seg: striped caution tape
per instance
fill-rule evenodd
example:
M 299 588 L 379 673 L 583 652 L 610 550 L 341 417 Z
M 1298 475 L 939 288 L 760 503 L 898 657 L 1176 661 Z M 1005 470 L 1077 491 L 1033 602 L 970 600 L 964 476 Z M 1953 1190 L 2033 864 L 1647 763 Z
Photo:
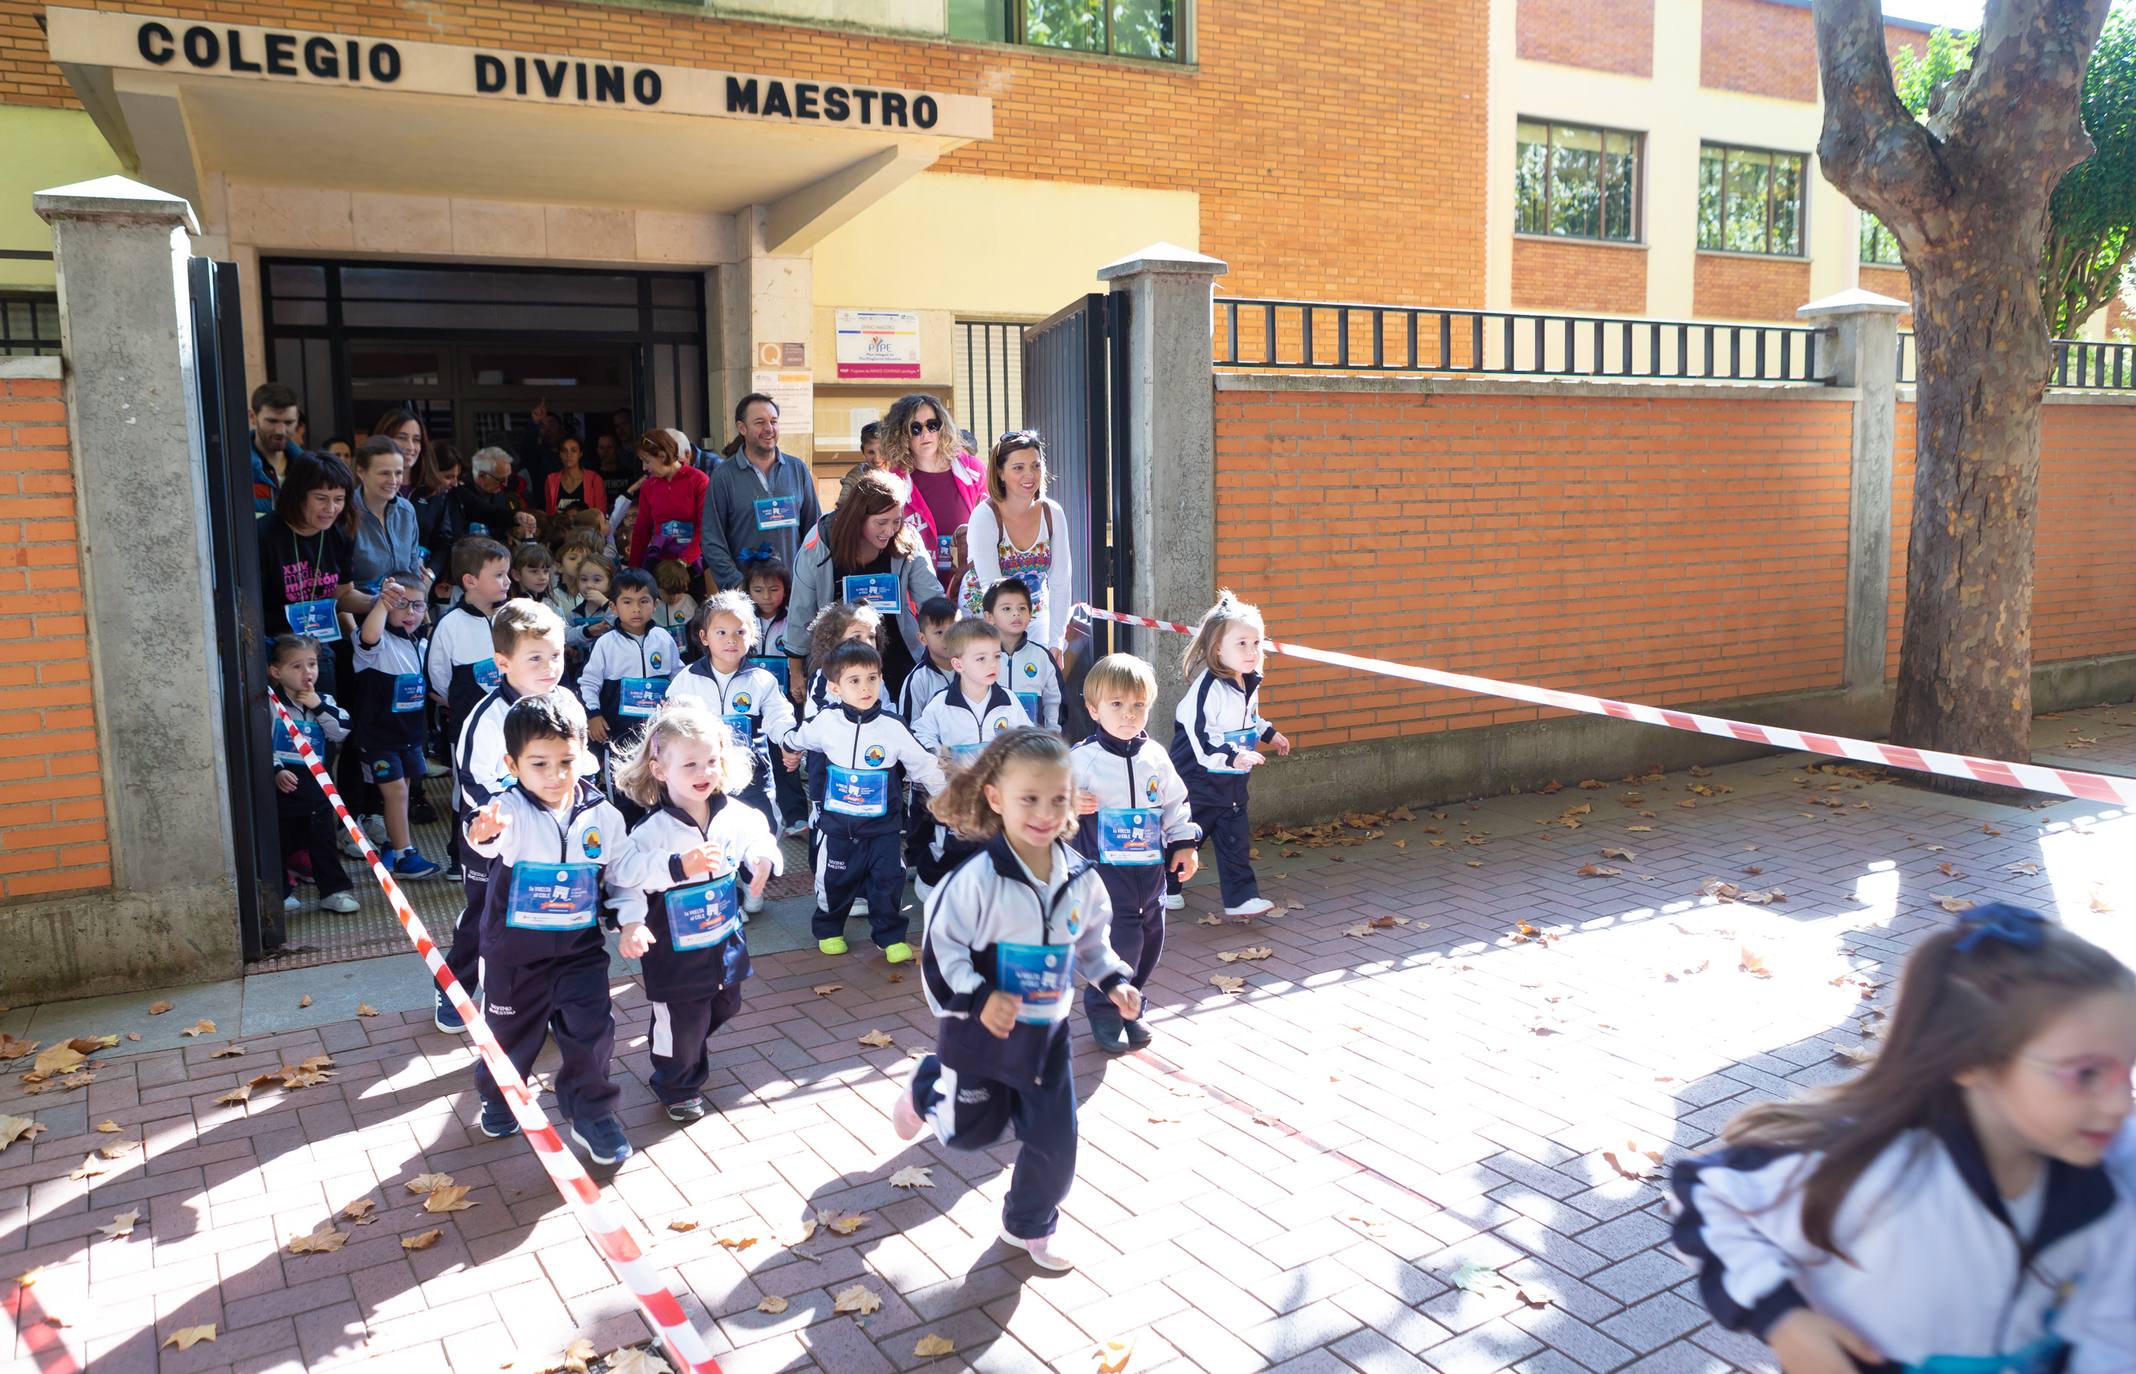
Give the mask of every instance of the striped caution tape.
M 2136 780 L 2028 763 L 2018 763 L 1764 725 L 1429 668 L 1270 640 L 1267 647 L 1286 656 L 1477 694 L 1795 750 L 2032 791 L 2058 794 L 2100 802 L 2136 806 Z M 1079 602 L 1076 613 L 1126 625 L 1192 635 L 1193 627 L 1176 622 L 1113 612 Z
M 480 1011 L 445 964 L 444 958 L 361 827 L 356 823 L 316 754 L 281 702 L 270 693 L 270 705 L 349 836 L 357 844 L 416 949 L 462 1019 L 474 1043 L 549 1176 L 682 1368 L 695 1374 L 719 1374 L 720 1366 L 668 1287 L 653 1270 L 638 1239 L 549 1122 L 526 1083 L 494 1037 Z

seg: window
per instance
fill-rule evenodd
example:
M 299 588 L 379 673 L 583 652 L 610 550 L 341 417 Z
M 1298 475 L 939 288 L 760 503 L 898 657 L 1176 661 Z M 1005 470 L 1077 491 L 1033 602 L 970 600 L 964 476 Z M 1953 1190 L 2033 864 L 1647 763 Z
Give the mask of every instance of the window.
M 1184 61 L 1183 24 L 1188 0 L 949 0 L 948 29 L 950 36 L 1171 61 Z
M 1874 216 L 1862 211 L 1860 218 L 1860 263 L 1898 266 L 1903 265 L 1894 234 Z
M 1516 233 L 1631 242 L 1640 238 L 1638 168 L 1641 134 L 1524 120 L 1517 127 L 1516 194 Z
M 14 294 L 0 292 L 0 356 L 56 356 L 60 350 L 60 321 L 55 293 L 37 292 Z
M 1785 256 L 1802 256 L 1805 155 L 1702 144 L 1700 159 L 1698 223 L 1698 246 L 1703 249 Z

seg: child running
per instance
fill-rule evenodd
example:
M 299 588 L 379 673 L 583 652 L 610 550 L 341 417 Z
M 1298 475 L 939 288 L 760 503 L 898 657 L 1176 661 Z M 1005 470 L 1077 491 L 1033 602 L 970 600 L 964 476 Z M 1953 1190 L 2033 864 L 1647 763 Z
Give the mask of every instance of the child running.
M 625 958 L 640 958 L 652 1014 L 650 1086 L 672 1122 L 691 1123 L 707 1114 L 702 1090 L 709 1076 L 707 1040 L 740 1009 L 741 983 L 751 972 L 737 892 L 744 872 L 749 876 L 742 900 L 760 900 L 764 884 L 781 866 L 777 841 L 760 811 L 737 803 L 732 789 L 751 774 L 753 757 L 703 701 L 677 694 L 655 711 L 640 742 L 619 752 L 615 767 L 616 785 L 651 812 L 630 831 L 608 872 L 608 880 L 622 928 L 619 950 Z
M 1076 1102 L 1068 1030 L 1075 974 L 1096 985 L 1122 1017 L 1139 1018 L 1143 1006 L 1130 969 L 1108 945 L 1110 904 L 1095 870 L 1064 842 L 1076 825 L 1073 778 L 1067 744 L 1046 730 L 1022 726 L 992 741 L 933 803 L 938 815 L 963 835 L 984 839 L 985 847 L 950 874 L 927 902 L 922 954 L 925 996 L 938 1021 L 937 1052 L 923 1058 L 893 1108 L 893 1128 L 908 1142 L 929 1122 L 942 1142 L 957 1149 L 986 1150 L 1012 1125 L 1021 1144 L 1004 1204 L 1001 1238 L 1048 1270 L 1069 1270 L 1074 1262 L 1052 1244 L 1060 1207 L 1073 1181 L 1077 1148 Z
M 1279 756 L 1290 753 L 1291 742 L 1258 714 L 1258 693 L 1262 680 L 1265 628 L 1258 608 L 1236 600 L 1227 588 L 1201 620 L 1182 661 L 1188 689 L 1177 706 L 1170 755 L 1187 787 L 1193 820 L 1214 844 L 1225 915 L 1244 921 L 1271 911 L 1274 904 L 1260 895 L 1252 865 L 1248 811 L 1248 773 L 1266 761 L 1260 745 L 1269 744 Z M 1168 875 L 1165 907 L 1177 910 L 1185 905 L 1177 875 Z
M 1723 1130 L 1724 1149 L 1679 1163 L 1673 1173 L 1676 1244 L 1701 1267 L 1700 1293 L 1717 1323 L 1767 1342 L 1787 1374 L 1850 1374 L 1861 1368 L 2025 1374 L 2059 1368 L 2065 1338 L 2086 1339 L 2058 1322 L 2066 1292 L 2094 1267 L 2114 1226 L 2101 1225 L 2116 1197 L 2101 1160 L 2131 1110 L 2130 1071 L 2136 1056 L 2136 977 L 2111 955 L 2028 910 L 1992 902 L 1924 940 L 1908 959 L 1882 1050 L 1861 1074 L 1804 1100 L 1751 1107 Z M 2129 1350 L 2100 1368 L 2128 1369 Z
M 986 743 L 1014 728 L 1034 724 L 1016 698 L 999 685 L 1002 655 L 1001 633 L 985 621 L 960 620 L 948 629 L 943 647 L 954 674 L 950 687 L 933 698 L 912 726 L 919 743 L 943 757 L 948 767 L 961 767 L 977 756 Z M 976 841 L 959 836 L 922 809 L 916 810 L 913 829 L 926 835 L 916 862 L 916 892 L 923 903 L 944 875 L 980 847 Z

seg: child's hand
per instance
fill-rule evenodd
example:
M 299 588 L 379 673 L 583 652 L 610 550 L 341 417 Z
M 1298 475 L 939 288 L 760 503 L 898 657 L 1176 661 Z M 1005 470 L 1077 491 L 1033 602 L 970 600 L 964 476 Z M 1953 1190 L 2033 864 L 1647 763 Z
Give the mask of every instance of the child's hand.
M 1015 1027 L 1019 1005 L 1018 999 L 1006 992 L 996 991 L 991 993 L 982 1008 L 979 1017 L 982 1026 L 997 1039 L 1007 1039 Z
M 1175 877 L 1183 884 L 1193 878 L 1199 869 L 1198 850 L 1188 849 L 1182 851 L 1172 863 L 1171 870 Z
M 1787 1313 L 1768 1331 L 1767 1338 L 1785 1374 L 1858 1374 L 1860 1366 L 1882 1364 L 1882 1357 L 1873 1346 L 1845 1326 L 1804 1306 Z
M 309 710 L 316 710 L 324 703 L 321 695 L 314 689 L 297 694 L 294 699 L 300 705 Z
M 782 759 L 787 771 L 797 771 L 802 763 L 802 755 L 797 751 L 781 748 Z
M 622 957 L 632 959 L 642 958 L 657 940 L 645 922 L 633 922 L 623 927 L 619 944 L 619 952 Z
M 607 596 L 599 590 L 594 588 L 586 588 L 582 594 L 582 598 L 589 608 L 597 610 L 607 605 Z
M 275 771 L 275 784 L 279 792 L 287 794 L 296 791 L 299 786 L 299 780 L 294 772 L 284 769 Z
M 595 743 L 602 743 L 607 741 L 609 736 L 608 728 L 604 718 L 596 714 L 588 722 L 588 739 Z
M 708 842 L 684 851 L 680 855 L 685 874 L 694 878 L 716 877 L 725 874 L 727 866 L 719 847 Z
M 1280 756 L 1287 756 L 1291 751 L 1291 742 L 1280 732 L 1275 732 L 1272 741 L 1276 753 Z
M 1119 1009 L 1123 1016 L 1130 1020 L 1139 1019 L 1143 1008 L 1143 1000 L 1139 989 L 1129 983 L 1123 982 L 1113 988 L 1108 995 L 1113 1004 Z
M 1266 759 L 1264 755 L 1254 750 L 1240 750 L 1235 757 L 1235 762 L 1242 768 L 1250 769 L 1265 763 Z
M 747 891 L 750 898 L 760 898 L 768 882 L 772 866 L 767 862 L 751 866 L 752 876 L 747 886 Z
M 1076 802 L 1077 815 L 1092 815 L 1101 810 L 1098 799 L 1093 793 L 1078 791 Z
M 466 825 L 467 838 L 473 843 L 482 844 L 492 842 L 502 834 L 511 821 L 501 813 L 501 802 L 492 802 L 471 815 Z

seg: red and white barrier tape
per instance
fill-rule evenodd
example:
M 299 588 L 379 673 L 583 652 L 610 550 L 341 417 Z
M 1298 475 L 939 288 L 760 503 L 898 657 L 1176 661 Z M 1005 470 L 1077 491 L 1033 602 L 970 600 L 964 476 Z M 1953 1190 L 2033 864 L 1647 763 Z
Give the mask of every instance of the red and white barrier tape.
M 476 1047 L 563 1199 L 578 1215 L 587 1232 L 682 1368 L 695 1374 L 720 1374 L 720 1366 L 668 1287 L 645 1259 L 642 1245 L 550 1123 L 526 1083 L 494 1037 L 480 1011 L 445 964 L 444 957 L 347 807 L 304 735 L 272 693 L 268 701 L 352 840 L 357 844 L 416 949 L 462 1019 Z
M 1266 647 L 1291 657 L 1487 696 L 1494 696 L 1562 709 L 1909 770 L 2136 807 L 2136 780 L 2028 763 L 2010 762 L 1764 725 L 1422 667 L 1269 640 Z M 1077 613 L 1126 625 L 1191 635 L 1194 627 L 1179 623 L 1118 613 L 1079 603 Z

